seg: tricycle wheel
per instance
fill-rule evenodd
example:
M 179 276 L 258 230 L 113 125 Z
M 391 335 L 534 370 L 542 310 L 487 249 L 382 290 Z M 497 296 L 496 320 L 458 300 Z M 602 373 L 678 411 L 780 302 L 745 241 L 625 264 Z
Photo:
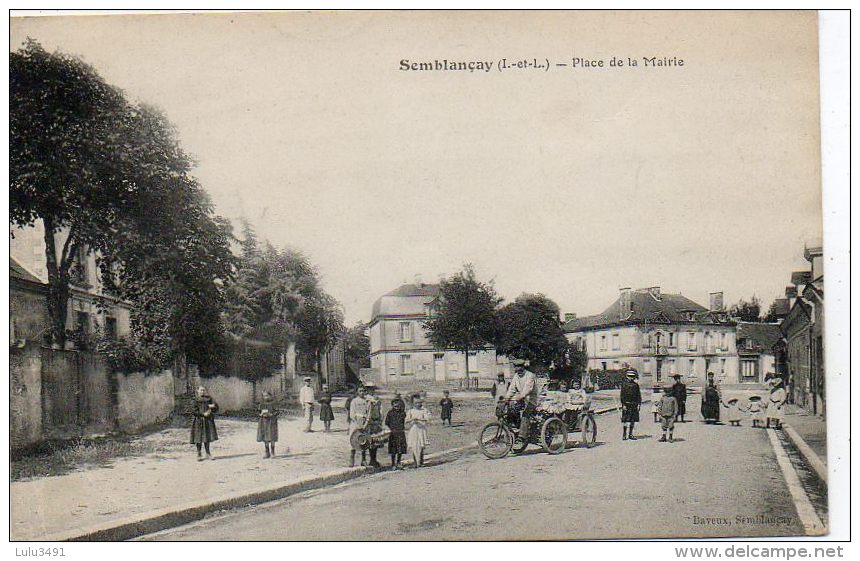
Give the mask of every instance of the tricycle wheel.
M 480 431 L 478 442 L 481 451 L 488 459 L 501 459 L 508 455 L 514 443 L 514 439 L 513 435 L 505 426 L 498 422 L 490 422 Z
M 541 433 L 541 444 L 545 451 L 551 454 L 558 454 L 564 451 L 566 447 L 568 431 L 564 422 L 559 417 L 552 417 L 543 422 Z
M 589 413 L 583 416 L 581 424 L 581 441 L 586 447 L 590 448 L 596 443 L 597 429 L 597 424 L 593 414 Z

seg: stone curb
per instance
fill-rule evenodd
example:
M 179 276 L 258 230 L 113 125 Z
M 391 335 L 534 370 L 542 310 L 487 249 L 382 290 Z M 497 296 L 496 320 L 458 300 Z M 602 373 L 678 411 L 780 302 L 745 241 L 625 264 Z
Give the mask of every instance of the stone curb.
M 282 486 L 262 488 L 232 496 L 225 496 L 147 512 L 86 529 L 72 530 L 51 534 L 38 539 L 21 541 L 60 542 L 69 541 L 122 541 L 187 524 L 201 519 L 212 512 L 254 505 L 281 499 L 300 493 L 335 485 L 375 473 L 384 473 L 369 467 L 357 467 L 335 470 L 319 475 L 310 476 Z M 428 454 L 424 460 L 431 460 L 477 448 L 477 442 L 468 445 Z M 618 410 L 620 405 L 593 411 L 597 416 Z M 411 465 L 413 460 L 405 460 L 404 465 Z
M 828 484 L 828 479 L 827 466 L 818 455 L 803 439 L 794 428 L 787 424 L 782 424 L 783 431 L 803 457 L 809 464 L 819 478 L 824 484 Z

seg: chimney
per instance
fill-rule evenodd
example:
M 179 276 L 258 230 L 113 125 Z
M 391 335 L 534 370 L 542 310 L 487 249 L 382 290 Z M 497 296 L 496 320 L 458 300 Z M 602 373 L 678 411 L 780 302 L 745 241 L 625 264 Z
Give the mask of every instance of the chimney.
M 720 311 L 724 311 L 723 291 L 717 292 L 711 292 L 710 295 L 709 306 L 709 310 L 713 312 Z
M 578 314 L 574 313 L 573 313 L 568 312 L 564 313 L 564 323 L 567 323 L 576 319 L 577 315 Z
M 656 287 L 650 287 L 647 289 L 648 291 L 654 299 L 659 301 L 661 296 L 661 290 L 659 286 L 654 286 Z
M 629 317 L 631 312 L 631 287 L 625 287 L 620 289 L 619 310 L 619 319 L 623 320 Z
M 789 310 L 798 296 L 798 291 L 797 286 L 785 286 L 785 296 L 788 301 Z
M 423 284 L 422 275 L 419 273 L 414 275 L 414 284 L 419 286 L 423 286 Z

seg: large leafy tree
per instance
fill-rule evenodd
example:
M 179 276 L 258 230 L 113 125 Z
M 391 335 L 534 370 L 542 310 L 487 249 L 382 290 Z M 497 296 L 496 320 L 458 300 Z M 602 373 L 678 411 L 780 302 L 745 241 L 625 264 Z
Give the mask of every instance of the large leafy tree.
M 221 283 L 232 274 L 231 225 L 216 215 L 208 197 L 191 174 L 192 162 L 179 146 L 174 128 L 157 109 L 128 102 L 120 90 L 106 84 L 92 68 L 78 59 L 58 53 L 48 53 L 32 40 L 20 51 L 11 55 L 10 191 L 12 224 L 30 226 L 41 220 L 44 226 L 49 288 L 48 304 L 54 341 L 63 342 L 72 267 L 79 252 L 95 251 L 105 288 L 132 303 L 132 327 L 138 337 L 165 361 L 179 357 L 204 361 L 218 343 L 221 330 L 219 315 L 222 298 Z
M 481 349 L 495 342 L 497 335 L 495 312 L 501 301 L 496 292 L 492 282 L 482 282 L 477 279 L 472 264 L 466 264 L 461 272 L 441 281 L 438 301 L 430 318 L 424 322 L 430 342 L 438 349 L 451 349 L 465 353 L 466 360 L 466 377 L 468 380 L 469 364 L 469 351 Z
M 10 223 L 21 227 L 32 226 L 40 219 L 43 225 L 48 277 L 47 305 L 51 322 L 51 333 L 55 342 L 62 344 L 66 337 L 66 318 L 72 269 L 79 254 L 87 249 L 102 249 L 110 240 L 118 219 L 139 185 L 125 175 L 127 161 L 122 156 L 127 153 L 123 143 L 127 105 L 121 91 L 107 84 L 92 67 L 76 58 L 58 53 L 48 53 L 35 42 L 29 40 L 22 50 L 10 54 Z
M 347 362 L 356 363 L 361 367 L 370 367 L 370 341 L 367 333 L 369 324 L 359 321 L 352 327 L 345 330 L 344 335 L 344 349 L 345 359 Z
M 295 344 L 299 351 L 311 356 L 320 370 L 322 356 L 334 345 L 343 330 L 343 317 L 339 303 L 321 288 L 318 273 L 306 256 L 295 249 L 279 250 L 267 242 L 260 245 L 251 225 L 244 223 L 239 264 L 233 280 L 227 284 L 224 320 L 227 327 L 234 335 L 269 342 L 284 355 L 291 344 Z
M 529 360 L 533 364 L 546 369 L 551 365 L 560 366 L 565 360 L 570 346 L 563 332 L 558 305 L 543 294 L 522 294 L 513 301 L 497 311 L 498 330 L 497 351 L 507 356 Z

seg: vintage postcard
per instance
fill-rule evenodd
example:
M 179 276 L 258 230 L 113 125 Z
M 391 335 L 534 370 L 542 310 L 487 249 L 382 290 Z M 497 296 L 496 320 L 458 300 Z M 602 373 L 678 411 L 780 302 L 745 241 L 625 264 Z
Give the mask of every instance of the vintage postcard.
M 10 539 L 14 541 L 466 541 L 827 536 L 829 529 L 827 427 L 831 373 L 825 366 L 825 291 L 819 111 L 818 13 L 811 11 L 312 11 L 277 12 L 12 15 L 10 38 Z

